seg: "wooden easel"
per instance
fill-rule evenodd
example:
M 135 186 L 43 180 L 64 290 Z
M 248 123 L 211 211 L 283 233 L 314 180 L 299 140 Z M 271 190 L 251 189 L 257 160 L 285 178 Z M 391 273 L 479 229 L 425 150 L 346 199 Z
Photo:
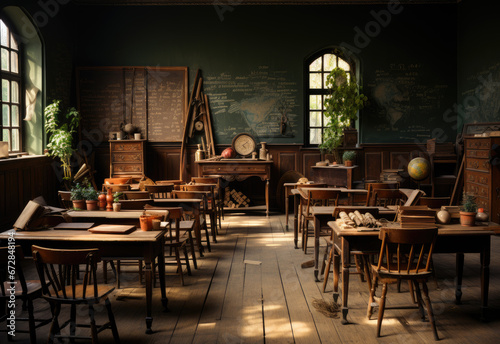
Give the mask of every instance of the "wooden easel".
M 204 149 L 208 157 L 215 155 L 213 136 L 211 121 L 211 117 L 207 95 L 202 92 L 202 84 L 203 80 L 201 76 L 201 72 L 198 68 L 195 78 L 192 92 L 190 97 L 188 111 L 183 134 L 181 145 L 180 168 L 179 179 L 186 181 L 187 177 L 186 165 L 188 160 L 186 148 L 190 138 L 194 137 L 195 126 L 195 122 L 200 121 L 203 123 L 203 128 L 205 141 L 201 140 L 203 145 L 206 141 L 206 146 Z

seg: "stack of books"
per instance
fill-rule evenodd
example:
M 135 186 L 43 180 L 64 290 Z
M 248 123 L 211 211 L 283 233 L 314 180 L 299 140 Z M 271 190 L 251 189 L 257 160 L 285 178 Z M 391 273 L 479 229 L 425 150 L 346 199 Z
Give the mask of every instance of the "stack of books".
M 436 223 L 436 211 L 428 208 L 427 206 L 402 206 L 399 210 L 398 219 L 402 227 L 408 226 L 423 225 L 431 225 Z

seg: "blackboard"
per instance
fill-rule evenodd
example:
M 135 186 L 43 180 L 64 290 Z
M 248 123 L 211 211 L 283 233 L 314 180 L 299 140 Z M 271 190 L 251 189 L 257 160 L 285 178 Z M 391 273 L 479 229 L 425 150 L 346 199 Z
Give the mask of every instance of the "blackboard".
M 449 107 L 454 104 L 454 96 L 453 89 L 443 82 L 434 72 L 433 67 L 422 63 L 395 63 L 381 64 L 365 78 L 366 83 L 363 92 L 369 97 L 369 105 L 361 112 L 362 143 L 379 142 L 389 143 L 400 142 L 407 142 L 420 143 L 434 137 L 439 132 L 441 136 L 454 140 L 456 131 L 443 115 Z
M 133 124 L 136 128 L 136 132 L 140 132 L 143 138 L 153 142 L 177 142 L 182 141 L 183 130 L 185 121 L 188 91 L 188 72 L 187 67 L 82 67 L 77 70 L 78 100 L 78 105 L 82 118 L 82 127 L 84 133 L 99 130 L 107 140 L 109 133 L 119 131 L 122 124 Z
M 258 66 L 253 70 L 245 71 L 241 70 L 231 72 L 227 70 L 218 74 L 214 73 L 206 73 L 203 82 L 205 91 L 209 98 L 212 119 L 216 130 L 214 134 L 216 142 L 222 144 L 231 143 L 234 136 L 243 132 L 252 134 L 257 141 L 272 142 L 293 142 L 298 132 L 302 130 L 301 120 L 299 116 L 299 103 L 297 99 L 298 87 L 295 76 L 288 71 L 272 69 L 268 66 Z M 285 122 L 284 130 L 280 125 Z

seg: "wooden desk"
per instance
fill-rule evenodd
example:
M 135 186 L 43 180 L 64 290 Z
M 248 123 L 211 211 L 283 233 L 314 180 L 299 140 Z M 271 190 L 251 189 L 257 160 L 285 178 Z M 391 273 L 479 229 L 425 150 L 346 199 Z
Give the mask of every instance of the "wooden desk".
M 348 189 L 352 189 L 352 178 L 353 170 L 359 166 L 356 165 L 348 167 L 342 165 L 335 165 L 331 166 L 311 166 L 311 179 L 318 183 L 324 183 L 330 186 L 337 187 L 344 187 Z
M 491 223 L 489 226 L 484 226 L 464 227 L 459 224 L 443 225 L 438 225 L 438 236 L 434 250 L 434 253 L 456 253 L 456 266 L 457 282 L 455 296 L 456 300 L 456 304 L 460 304 L 462 295 L 461 286 L 463 273 L 464 253 L 480 253 L 481 265 L 481 320 L 486 320 L 486 315 L 488 299 L 489 280 L 490 246 L 491 236 L 500 229 L 499 225 Z M 340 260 L 342 263 L 342 324 L 347 323 L 350 256 L 350 251 L 376 251 L 380 250 L 380 240 L 378 239 L 379 231 L 372 231 L 362 232 L 357 229 L 342 230 L 336 225 L 335 221 L 329 221 L 328 226 L 333 230 L 334 236 L 333 240 L 335 252 L 334 257 L 334 300 L 336 301 L 339 295 L 338 283 L 339 277 L 339 270 Z
M 0 233 L 0 240 L 4 246 L 9 238 L 9 233 L 14 232 L 15 243 L 22 247 L 27 256 L 31 256 L 31 245 L 38 245 L 43 247 L 56 248 L 78 249 L 87 248 L 98 248 L 102 257 L 105 258 L 123 257 L 129 259 L 143 259 L 145 266 L 144 270 L 146 287 L 146 333 L 149 334 L 153 333 L 151 326 L 153 321 L 152 314 L 152 296 L 154 276 L 153 277 L 152 264 L 158 259 L 158 273 L 160 282 L 161 294 L 161 302 L 166 311 L 168 301 L 165 288 L 164 231 L 146 231 L 136 230 L 129 234 L 95 234 L 85 230 L 54 230 L 32 231 L 18 231 L 10 230 Z
M 254 160 L 246 159 L 224 159 L 226 160 L 216 161 L 203 160 L 194 162 L 198 165 L 198 176 L 202 177 L 215 175 L 219 176 L 228 181 L 242 181 L 254 176 L 257 177 L 266 182 L 265 187 L 266 215 L 269 216 L 269 181 L 271 177 L 271 168 L 273 161 Z

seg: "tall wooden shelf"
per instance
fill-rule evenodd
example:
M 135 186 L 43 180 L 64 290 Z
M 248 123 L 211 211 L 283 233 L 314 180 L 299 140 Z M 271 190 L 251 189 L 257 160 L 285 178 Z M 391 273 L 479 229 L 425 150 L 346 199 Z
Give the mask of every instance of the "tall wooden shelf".
M 145 140 L 141 139 L 142 140 L 110 140 L 110 177 L 129 177 L 142 178 L 145 174 Z
M 478 207 L 483 208 L 489 215 L 491 221 L 498 223 L 500 220 L 500 167 L 490 165 L 491 148 L 493 144 L 500 144 L 500 137 L 475 137 L 473 138 L 465 138 L 465 165 L 464 176 L 465 192 L 475 195 L 477 198 Z

